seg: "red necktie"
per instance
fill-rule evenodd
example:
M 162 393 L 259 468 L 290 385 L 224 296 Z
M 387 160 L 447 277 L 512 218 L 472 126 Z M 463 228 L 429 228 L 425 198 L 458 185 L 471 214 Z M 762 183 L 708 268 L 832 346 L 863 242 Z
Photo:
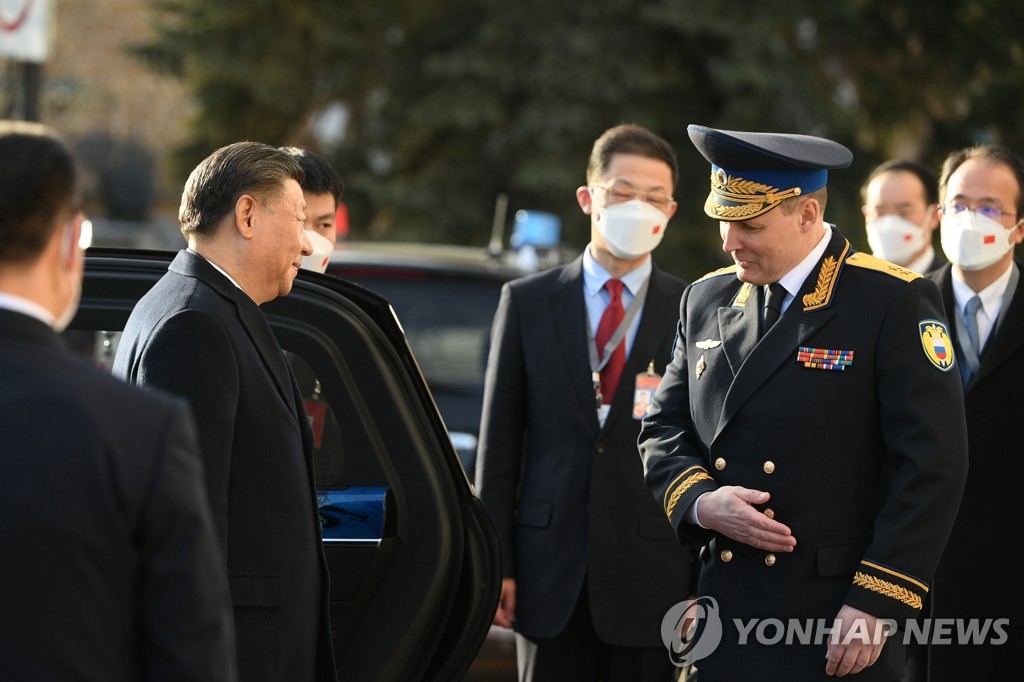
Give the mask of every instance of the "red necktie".
M 606 282 L 605 287 L 610 295 L 610 300 L 600 320 L 596 334 L 595 341 L 599 356 L 599 360 L 603 358 L 605 346 L 618 328 L 625 315 L 621 297 L 623 282 L 616 279 L 611 279 Z M 600 373 L 602 400 L 605 404 L 611 403 L 626 360 L 624 337 L 616 348 Z

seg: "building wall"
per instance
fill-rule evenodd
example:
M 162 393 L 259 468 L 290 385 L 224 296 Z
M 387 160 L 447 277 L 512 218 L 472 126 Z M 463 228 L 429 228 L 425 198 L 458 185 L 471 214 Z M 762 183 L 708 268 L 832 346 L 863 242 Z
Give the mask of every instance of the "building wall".
M 158 195 L 156 213 L 175 213 L 184 178 L 168 178 L 167 160 L 171 151 L 185 139 L 185 123 L 194 109 L 181 83 L 173 78 L 156 74 L 126 51 L 127 47 L 145 42 L 150 38 L 150 9 L 158 0 L 52 0 L 54 15 L 51 59 L 43 65 L 40 101 L 40 120 L 60 130 L 71 142 L 89 135 L 106 135 L 115 141 L 131 141 L 139 144 L 151 153 L 155 161 Z

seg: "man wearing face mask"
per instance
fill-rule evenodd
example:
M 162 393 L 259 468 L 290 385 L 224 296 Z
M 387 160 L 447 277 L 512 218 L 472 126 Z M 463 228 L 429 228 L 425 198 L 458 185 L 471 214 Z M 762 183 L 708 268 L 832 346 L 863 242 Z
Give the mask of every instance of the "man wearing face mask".
M 479 494 L 499 533 L 504 580 L 495 624 L 516 630 L 519 680 L 667 681 L 674 669 L 661 642 L 660 627 L 665 611 L 688 595 L 690 554 L 678 545 L 663 514 L 646 489 L 636 441 L 647 400 L 670 355 L 679 298 L 686 284 L 656 267 L 651 257 L 676 209 L 673 193 L 678 173 L 675 152 L 663 139 L 637 125 L 623 125 L 607 130 L 593 145 L 584 186 L 577 188 L 576 199 L 591 223 L 591 242 L 575 262 L 505 284 L 493 324 L 486 376 L 476 476 Z
M 891 262 L 918 273 L 926 273 L 946 263 L 932 245 L 932 236 L 938 225 L 937 181 L 934 175 L 926 166 L 911 160 L 890 160 L 873 169 L 861 190 L 868 242 L 874 256 Z
M 292 156 L 302 168 L 305 176 L 301 186 L 306 204 L 305 213 L 306 218 L 305 225 L 306 235 L 312 246 L 312 253 L 303 257 L 301 268 L 321 273 L 325 272 L 337 240 L 336 217 L 344 186 L 339 174 L 324 158 L 306 149 L 295 147 L 282 147 L 281 150 Z
M 954 151 L 945 159 L 939 184 L 941 207 L 941 245 L 951 263 L 928 276 L 939 285 L 950 321 L 964 388 L 968 431 L 970 470 L 958 516 L 936 575 L 932 598 L 933 618 L 1008 618 L 1012 611 L 1006 597 L 1016 588 L 1017 567 L 999 556 L 1019 515 L 1017 500 L 1021 468 L 1014 443 L 1020 439 L 1015 417 L 1024 401 L 1024 287 L 1020 282 L 1021 262 L 1014 259 L 1014 247 L 1024 239 L 1024 161 L 1002 146 L 981 146 Z M 929 680 L 1002 679 L 1017 659 L 1012 646 L 987 645 L 931 646 Z
M 0 541 L 5 557 L 0 564 L 0 677 L 11 680 L 235 680 L 231 664 L 234 646 L 228 587 L 206 494 L 194 422 L 184 401 L 146 392 L 118 381 L 72 352 L 58 335 L 76 314 L 84 261 L 78 243 L 84 217 L 78 208 L 75 165 L 67 148 L 45 126 L 0 120 L 0 459 Z
M 303 256 L 301 269 L 324 274 L 337 241 L 336 216 L 344 188 L 343 182 L 334 167 L 322 157 L 307 149 L 292 146 L 279 148 L 298 162 L 305 176 L 300 184 L 305 202 L 305 234 L 312 247 L 312 253 Z M 311 366 L 301 357 L 290 351 L 284 351 L 285 356 L 297 381 L 314 433 L 314 455 L 317 479 L 336 486 L 346 480 L 340 427 L 329 403 L 322 394 L 322 388 Z

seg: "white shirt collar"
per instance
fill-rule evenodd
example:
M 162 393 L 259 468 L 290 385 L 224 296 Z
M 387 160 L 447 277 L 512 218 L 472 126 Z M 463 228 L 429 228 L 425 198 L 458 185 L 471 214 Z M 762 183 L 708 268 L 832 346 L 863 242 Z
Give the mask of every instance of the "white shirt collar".
M 787 295 L 781 310 L 784 312 L 804 282 L 820 261 L 832 237 L 832 226 L 828 223 L 824 223 L 824 233 L 820 240 L 804 259 L 794 268 L 783 276 L 779 281 L 787 291 Z
M 962 314 L 968 301 L 977 294 L 980 298 L 982 303 L 982 310 L 989 320 L 994 322 L 998 317 L 1002 307 L 1006 290 L 1014 263 L 1011 261 L 1005 272 L 996 280 L 979 292 L 974 292 L 963 280 L 955 268 L 951 268 L 952 280 L 952 287 L 957 310 Z
M 33 301 L 5 292 L 0 292 L 0 309 L 4 309 L 19 313 L 37 319 L 53 329 L 56 321 L 55 317 L 46 309 Z
M 595 295 L 602 290 L 606 282 L 613 277 L 595 260 L 591 253 L 591 245 L 588 244 L 583 256 L 583 271 L 586 293 L 590 296 Z M 619 278 L 631 295 L 635 295 L 652 272 L 652 261 L 649 253 L 647 258 L 636 268 Z
M 226 271 L 216 264 L 192 249 L 188 247 L 188 251 L 202 258 L 218 271 L 226 277 L 231 283 L 244 292 L 244 290 Z

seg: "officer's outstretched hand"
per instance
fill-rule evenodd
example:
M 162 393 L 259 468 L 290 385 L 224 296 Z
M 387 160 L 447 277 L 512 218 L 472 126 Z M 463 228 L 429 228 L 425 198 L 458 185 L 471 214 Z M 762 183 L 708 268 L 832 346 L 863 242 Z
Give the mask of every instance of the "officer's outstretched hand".
M 759 509 L 754 506 L 766 503 L 770 498 L 769 493 L 737 486 L 723 486 L 714 491 L 701 495 L 696 506 L 697 521 L 701 526 L 718 532 L 732 539 L 768 552 L 791 552 L 796 545 L 796 540 L 789 527 L 773 519 L 770 508 Z
M 837 631 L 830 637 L 826 655 L 826 674 L 830 676 L 842 677 L 848 674 L 855 674 L 872 665 L 877 661 L 889 632 L 887 621 L 876 619 L 874 616 L 844 604 L 836 618 Z

